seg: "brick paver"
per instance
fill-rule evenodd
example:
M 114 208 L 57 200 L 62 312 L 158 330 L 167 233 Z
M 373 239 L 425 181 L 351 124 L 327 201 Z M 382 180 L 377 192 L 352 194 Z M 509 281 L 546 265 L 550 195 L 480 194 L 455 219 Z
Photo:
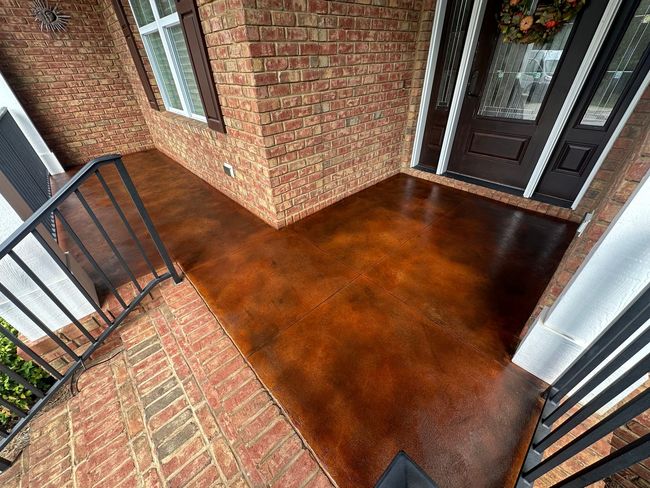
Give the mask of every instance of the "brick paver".
M 77 395 L 40 415 L 31 425 L 31 442 L 11 469 L 0 477 L 0 485 L 8 487 L 111 487 L 267 487 L 317 487 L 333 485 L 311 452 L 190 283 L 186 278 L 179 286 L 167 281 L 161 285 L 127 323 L 118 329 L 108 344 L 95 354 L 95 365 L 80 376 Z

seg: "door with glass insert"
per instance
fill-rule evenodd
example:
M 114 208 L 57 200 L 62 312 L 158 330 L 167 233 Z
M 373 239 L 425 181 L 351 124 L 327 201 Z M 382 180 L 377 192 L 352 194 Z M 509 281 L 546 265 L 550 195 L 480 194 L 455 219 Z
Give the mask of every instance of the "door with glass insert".
M 504 43 L 498 30 L 496 18 L 502 2 L 498 0 L 489 0 L 474 57 L 470 79 L 467 85 L 448 169 L 448 175 L 516 193 L 522 192 L 528 182 L 546 140 L 596 29 L 607 2 L 603 1 L 591 1 L 573 21 L 567 24 L 546 44 L 528 44 Z
M 650 0 L 631 0 L 622 3 L 619 12 L 592 72 L 575 106 L 565 129 L 534 194 L 534 198 L 567 207 L 572 205 L 628 107 L 650 70 Z
M 453 94 L 456 82 L 473 4 L 473 0 L 447 1 L 443 27 L 433 81 L 418 168 L 435 171 L 437 167 Z

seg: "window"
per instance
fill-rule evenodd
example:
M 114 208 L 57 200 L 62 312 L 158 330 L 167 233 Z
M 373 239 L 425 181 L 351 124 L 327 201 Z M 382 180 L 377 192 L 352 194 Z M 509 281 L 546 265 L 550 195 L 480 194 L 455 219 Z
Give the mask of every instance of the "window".
M 625 94 L 628 86 L 634 78 L 634 73 L 643 62 L 644 54 L 648 47 L 650 40 L 650 0 L 642 0 L 635 12 L 619 45 L 610 62 L 606 72 L 603 76 L 589 105 L 581 121 L 582 125 L 605 127 L 616 105 Z
M 142 39 L 165 105 L 168 111 L 206 122 L 205 113 L 196 79 L 176 8 L 174 0 L 129 0 Z

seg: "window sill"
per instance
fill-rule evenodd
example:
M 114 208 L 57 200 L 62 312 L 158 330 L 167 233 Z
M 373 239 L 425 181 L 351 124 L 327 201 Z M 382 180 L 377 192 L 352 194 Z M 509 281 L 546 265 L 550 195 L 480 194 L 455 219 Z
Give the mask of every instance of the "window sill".
M 165 110 L 160 110 L 159 113 L 162 116 L 168 119 L 175 124 L 189 128 L 201 129 L 206 130 L 210 130 L 206 122 L 201 121 L 188 117 Z

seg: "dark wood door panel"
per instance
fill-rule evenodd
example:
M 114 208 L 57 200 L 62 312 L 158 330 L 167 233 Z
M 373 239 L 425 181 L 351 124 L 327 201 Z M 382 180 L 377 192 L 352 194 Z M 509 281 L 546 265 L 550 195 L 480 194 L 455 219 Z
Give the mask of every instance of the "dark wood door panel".
M 448 168 L 450 174 L 476 178 L 492 185 L 501 185 L 509 191 L 523 192 L 536 165 L 597 27 L 607 2 L 591 1 L 576 18 L 572 26 L 557 34 L 553 41 L 544 47 L 506 44 L 500 41 L 495 19 L 502 2 L 490 1 L 487 7 L 477 46 L 472 68 L 473 73 L 464 99 L 457 131 Z M 539 76 L 532 76 L 530 66 L 537 66 Z
M 553 166 L 553 170 L 567 175 L 579 177 L 584 174 L 590 158 L 597 146 L 595 145 L 588 145 L 577 143 L 566 142 L 560 150 L 560 154 Z
M 519 137 L 511 135 L 474 131 L 471 137 L 469 146 L 467 153 L 473 156 L 486 157 L 491 157 L 505 160 L 519 165 L 521 157 L 530 139 L 529 137 Z

